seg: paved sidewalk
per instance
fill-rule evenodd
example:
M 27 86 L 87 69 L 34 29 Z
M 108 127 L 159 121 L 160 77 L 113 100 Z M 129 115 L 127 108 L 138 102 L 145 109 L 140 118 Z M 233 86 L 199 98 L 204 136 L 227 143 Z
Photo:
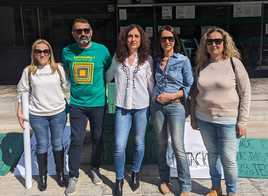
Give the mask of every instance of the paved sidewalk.
M 0 196 L 63 196 L 64 194 L 64 188 L 60 188 L 56 183 L 54 178 L 50 177 L 48 179 L 48 189 L 44 192 L 40 192 L 37 188 L 36 176 L 34 177 L 33 182 L 33 187 L 28 190 L 24 188 L 24 179 L 20 178 L 17 178 L 10 173 L 8 175 L 0 178 Z M 94 185 L 91 180 L 85 172 L 87 169 L 85 166 L 80 172 L 80 177 L 77 186 L 76 196 L 107 196 L 112 195 L 112 189 L 115 178 L 114 175 L 114 171 L 112 170 L 112 166 L 106 166 L 101 169 L 102 178 L 104 182 L 102 185 Z M 158 188 L 159 179 L 158 170 L 156 165 L 145 165 L 142 171 L 141 176 L 141 186 L 137 191 L 133 192 L 130 188 L 128 183 L 130 176 L 127 172 L 124 186 L 124 196 L 158 196 L 163 195 L 159 193 Z M 254 179 L 241 178 L 239 181 L 239 196 L 268 196 L 268 179 Z M 198 179 L 193 179 L 192 182 L 193 188 L 191 196 L 200 196 L 205 194 L 209 190 L 210 184 L 210 180 Z M 167 195 L 167 196 L 178 195 L 178 184 L 175 178 L 172 178 L 173 189 L 173 193 Z M 224 188 L 224 180 L 222 184 Z M 224 192 L 225 196 L 227 194 Z
M 268 80 L 267 78 L 263 79 L 252 79 L 252 105 L 248 133 L 248 137 L 268 138 Z M 38 191 L 36 180 L 33 180 L 33 187 L 28 190 L 25 189 L 24 184 L 24 179 L 15 177 L 11 172 L 7 176 L 0 176 L 0 196 L 64 196 L 64 188 L 58 187 L 53 177 L 48 177 L 48 187 L 47 191 L 43 192 Z M 0 133 L 15 132 L 21 132 L 17 121 L 15 112 L 16 92 L 15 90 L 16 86 L 0 86 Z M 106 166 L 100 170 L 103 177 L 104 184 L 96 187 L 85 172 L 87 169 L 85 165 L 84 167 L 80 172 L 80 177 L 77 186 L 77 191 L 76 196 L 93 196 L 112 195 L 112 189 L 115 178 L 114 172 L 112 166 Z M 157 196 L 161 195 L 158 190 L 159 177 L 158 170 L 156 165 L 145 165 L 141 174 L 141 187 L 134 194 L 127 183 L 130 178 L 129 174 L 127 174 L 124 186 L 124 196 Z M 268 179 L 255 179 L 241 178 L 239 181 L 239 196 L 268 196 Z M 192 196 L 200 196 L 205 194 L 210 186 L 210 181 L 208 180 L 193 179 L 192 182 L 193 185 Z M 173 189 L 173 193 L 167 196 L 178 195 L 178 186 L 176 179 L 172 179 Z

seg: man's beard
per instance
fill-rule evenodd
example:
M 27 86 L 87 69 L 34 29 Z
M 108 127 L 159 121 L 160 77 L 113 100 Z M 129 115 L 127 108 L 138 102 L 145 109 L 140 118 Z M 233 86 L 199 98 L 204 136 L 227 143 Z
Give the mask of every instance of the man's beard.
M 82 36 L 79 38 L 79 42 L 81 45 L 85 45 L 89 44 L 89 43 L 91 39 L 90 37 L 86 36 Z

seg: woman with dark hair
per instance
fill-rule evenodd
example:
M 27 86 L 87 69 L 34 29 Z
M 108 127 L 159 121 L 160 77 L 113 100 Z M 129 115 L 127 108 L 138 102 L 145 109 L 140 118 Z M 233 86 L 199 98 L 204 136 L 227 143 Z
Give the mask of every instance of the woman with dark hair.
M 133 191 L 139 188 L 139 173 L 144 155 L 144 140 L 148 117 L 148 109 L 150 100 L 150 96 L 154 83 L 152 71 L 152 59 L 149 53 L 150 42 L 144 30 L 138 25 L 133 24 L 123 28 L 119 35 L 116 52 L 112 60 L 112 64 L 106 74 L 106 79 L 109 83 L 114 77 L 116 86 L 116 99 L 115 106 L 116 104 L 115 121 L 115 142 L 114 161 L 116 173 L 115 195 L 122 195 L 122 190 L 124 179 L 125 153 L 129 133 L 133 123 L 135 134 L 134 138 L 135 145 L 132 168 L 131 181 L 131 187 Z
M 160 181 L 159 189 L 161 193 L 165 194 L 169 193 L 171 188 L 169 183 L 170 177 L 170 169 L 166 161 L 166 153 L 168 141 L 168 130 L 171 137 L 172 147 L 176 158 L 178 177 L 180 188 L 180 196 L 188 196 L 191 189 L 191 180 L 189 168 L 185 152 L 184 145 L 185 110 L 184 105 L 189 93 L 193 80 L 191 64 L 187 57 L 179 53 L 179 45 L 177 33 L 175 31 L 172 27 L 167 25 L 161 28 L 159 32 L 160 50 L 160 55 L 155 60 L 155 78 L 156 84 L 153 91 L 153 97 L 151 113 L 153 127 L 156 133 L 159 150 L 158 166 L 159 166 Z
M 221 28 L 217 27 L 210 27 L 204 34 L 201 39 L 196 55 L 196 71 L 197 75 L 196 84 L 194 90 L 196 96 L 194 96 L 195 109 L 192 118 L 197 120 L 192 122 L 192 126 L 200 129 L 201 135 L 208 153 L 209 168 L 212 184 L 211 190 L 205 196 L 217 196 L 222 195 L 221 181 L 222 173 L 221 164 L 223 167 L 224 176 L 226 187 L 227 196 L 237 196 L 237 190 L 238 173 L 237 168 L 237 155 L 239 140 L 238 138 L 246 134 L 246 129 L 249 117 L 250 101 L 251 93 L 249 77 L 240 59 L 240 54 L 230 34 Z

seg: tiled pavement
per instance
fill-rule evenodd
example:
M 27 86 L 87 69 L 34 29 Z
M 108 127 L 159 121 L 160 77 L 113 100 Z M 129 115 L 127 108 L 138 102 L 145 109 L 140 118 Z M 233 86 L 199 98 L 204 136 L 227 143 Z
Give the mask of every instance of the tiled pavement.
M 268 84 L 268 79 L 255 79 L 251 80 L 252 86 L 252 105 L 251 116 L 249 126 L 249 131 L 248 136 L 251 137 L 268 138 Z M 5 176 L 0 176 L 0 196 L 60 196 L 64 195 L 64 188 L 58 187 L 53 177 L 48 177 L 48 189 L 44 192 L 40 192 L 37 188 L 36 177 L 34 177 L 32 188 L 27 190 L 24 186 L 24 179 L 15 177 L 11 172 Z M 20 131 L 16 118 L 15 111 L 16 94 L 14 85 L 12 86 L 0 86 L 0 132 L 16 132 Z M 114 171 L 112 170 L 112 166 L 106 166 L 100 170 L 104 181 L 103 185 L 97 186 L 94 185 L 86 173 L 86 165 L 80 172 L 80 177 L 78 182 L 76 196 L 93 196 L 112 195 L 112 189 L 114 180 Z M 124 196 L 156 196 L 161 195 L 158 190 L 157 184 L 158 186 L 159 179 L 156 165 L 144 165 L 141 176 L 141 187 L 137 191 L 133 193 L 128 184 L 129 176 L 127 173 L 124 187 Z M 239 178 L 239 196 L 268 196 L 268 179 L 257 179 Z M 193 187 L 192 196 L 200 196 L 205 194 L 210 186 L 210 181 L 202 179 L 193 179 L 192 182 Z M 178 186 L 176 179 L 172 179 L 173 189 L 173 193 L 167 196 L 178 195 Z
M 24 184 L 24 179 L 20 178 L 17 178 L 10 173 L 8 175 L 0 178 L 0 196 L 64 196 L 64 188 L 60 188 L 56 183 L 54 177 L 48 177 L 48 187 L 46 191 L 40 192 L 37 188 L 36 175 L 33 180 L 33 185 L 31 189 L 25 189 Z M 94 185 L 91 180 L 86 173 L 87 168 L 83 167 L 80 171 L 80 175 L 79 180 L 77 186 L 76 196 L 107 196 L 112 195 L 112 191 L 113 183 L 115 178 L 114 173 L 111 166 L 105 166 L 101 170 L 102 178 L 104 183 L 101 185 Z M 146 165 L 143 169 L 141 175 L 141 186 L 137 191 L 133 192 L 130 188 L 128 183 L 130 176 L 127 172 L 124 187 L 124 196 L 158 196 L 163 195 L 159 193 L 158 188 L 159 179 L 156 165 Z M 268 179 L 257 179 L 239 178 L 239 196 L 268 196 Z M 202 179 L 192 179 L 192 185 L 193 189 L 191 195 L 194 196 L 200 196 L 205 194 L 209 190 L 208 187 L 210 187 L 210 181 Z M 178 190 L 178 183 L 174 177 L 171 181 L 173 186 L 173 193 L 166 195 L 168 196 L 179 195 Z M 222 184 L 224 188 L 224 180 Z

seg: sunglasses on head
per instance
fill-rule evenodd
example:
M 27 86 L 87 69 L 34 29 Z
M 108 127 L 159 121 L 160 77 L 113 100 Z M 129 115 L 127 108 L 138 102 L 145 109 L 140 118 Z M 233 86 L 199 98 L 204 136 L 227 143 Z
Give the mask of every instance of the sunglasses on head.
M 161 42 L 165 42 L 167 40 L 170 42 L 174 42 L 175 41 L 175 37 L 171 36 L 166 36 L 168 37 L 162 37 L 160 38 Z
M 49 55 L 50 54 L 50 50 L 48 49 L 40 50 L 42 49 L 36 49 L 35 48 L 34 53 L 41 55 L 40 54 L 44 53 L 44 55 Z
M 207 45 L 213 45 L 214 42 L 216 45 L 220 45 L 223 41 L 223 39 L 207 39 Z
M 83 31 L 85 34 L 89 34 L 90 33 L 90 29 L 89 28 L 86 28 L 82 29 L 73 29 L 74 32 L 78 34 L 82 34 Z

